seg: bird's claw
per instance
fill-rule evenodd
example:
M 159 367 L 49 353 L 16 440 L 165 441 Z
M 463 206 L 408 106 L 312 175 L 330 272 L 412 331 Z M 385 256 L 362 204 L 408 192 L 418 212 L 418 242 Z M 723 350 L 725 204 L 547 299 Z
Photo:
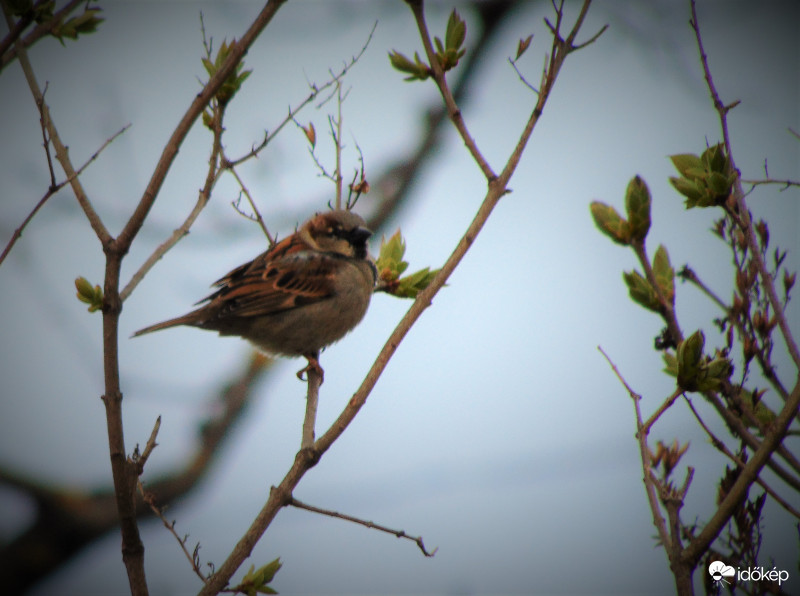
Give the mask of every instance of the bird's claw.
M 296 375 L 301 381 L 305 380 L 304 376 L 311 370 L 315 371 L 320 376 L 320 386 L 324 380 L 324 371 L 319 363 L 317 356 L 312 354 L 305 355 L 308 362 L 307 366 L 297 372 Z

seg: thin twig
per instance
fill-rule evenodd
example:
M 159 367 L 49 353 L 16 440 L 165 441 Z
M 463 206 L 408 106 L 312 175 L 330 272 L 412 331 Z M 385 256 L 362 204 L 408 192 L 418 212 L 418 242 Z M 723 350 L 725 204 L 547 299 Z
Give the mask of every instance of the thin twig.
M 658 482 L 653 470 L 650 452 L 647 442 L 647 434 L 643 431 L 644 427 L 640 407 L 641 395 L 634 391 L 623 377 L 614 363 L 599 345 L 597 348 L 607 361 L 618 379 L 628 392 L 634 404 L 637 431 L 636 435 L 639 446 L 643 473 L 643 479 L 654 523 L 658 532 L 659 537 L 667 552 L 671 552 L 672 544 L 665 520 L 660 509 L 656 492 L 656 486 Z
M 235 70 L 247 51 L 261 32 L 270 22 L 285 0 L 268 0 L 249 28 L 240 39 L 230 45 L 230 50 L 227 58 L 194 99 L 167 142 L 144 192 L 137 206 L 117 239 L 121 250 L 128 248 L 141 228 L 159 192 L 182 143 L 195 122 L 222 85 Z
M 222 121 L 224 114 L 224 108 L 218 105 L 213 108 L 213 122 L 212 127 L 213 137 L 211 153 L 209 157 L 205 182 L 198 194 L 197 201 L 189 214 L 179 227 L 174 230 L 171 235 L 154 250 L 134 274 L 120 293 L 120 299 L 124 302 L 152 268 L 164 255 L 184 237 L 188 234 L 190 229 L 211 198 L 211 193 L 222 173 L 220 165 L 222 150 L 222 135 L 224 131 Z
M 488 181 L 495 180 L 497 176 L 486 159 L 479 150 L 475 141 L 468 129 L 462 115 L 446 82 L 444 73 L 435 53 L 428 29 L 424 14 L 422 0 L 408 2 L 417 23 L 420 36 L 432 72 L 433 78 L 439 89 L 451 120 L 458 131 L 468 150 Z
M 77 199 L 91 226 L 103 245 L 111 240 L 111 236 L 91 203 L 82 186 L 68 154 L 67 148 L 62 142 L 59 134 L 50 116 L 49 109 L 38 84 L 26 50 L 21 41 L 17 38 L 15 45 L 17 56 L 35 102 L 40 111 L 42 119 L 56 153 L 56 157 L 63 169 Z M 8 26 L 12 27 L 13 23 L 5 3 L 1 3 Z
M 721 439 L 718 438 L 705 423 L 695 408 L 691 400 L 684 394 L 683 396 L 695 418 L 709 437 L 713 446 L 737 465 L 740 469 L 745 466 L 745 462 L 729 450 Z M 794 508 L 774 491 L 759 475 L 755 480 L 775 501 L 789 513 L 800 521 L 800 511 Z
M 508 61 L 512 66 L 521 82 L 525 85 L 532 91 L 538 95 L 539 94 L 539 90 L 529 83 L 525 77 L 521 72 L 517 66 L 516 61 L 509 56 Z
M 645 277 L 655 293 L 657 297 L 660 308 L 660 313 L 666 324 L 674 346 L 678 346 L 683 340 L 683 336 L 676 315 L 673 302 L 667 298 L 657 280 L 651 264 L 648 258 L 645 245 L 643 240 L 634 240 L 631 245 L 645 273 Z
M 784 438 L 800 407 L 800 381 L 798 381 L 758 447 L 740 473 L 714 514 L 699 533 L 694 536 L 681 555 L 682 561 L 695 565 L 730 519 L 736 509 L 746 497 L 748 489 L 758 476 L 763 466 L 769 462 L 774 451 L 779 449 Z M 762 282 L 762 286 L 773 309 L 789 353 L 797 369 L 800 369 L 800 356 L 770 275 L 764 264 L 758 242 L 753 229 L 740 181 L 738 176 L 733 188 L 741 221 L 741 230 L 745 234 L 752 258 Z M 727 122 L 727 113 L 734 104 L 726 106 L 721 101 L 714 84 L 703 45 L 697 17 L 695 0 L 690 0 L 692 17 L 690 23 L 695 35 L 707 84 L 713 103 L 719 114 L 726 151 L 732 167 L 735 168 Z
M 248 189 L 238 174 L 235 168 L 230 161 L 228 161 L 224 154 L 224 148 L 222 153 L 223 169 L 229 170 L 236 180 L 240 187 L 254 213 L 254 220 L 259 224 L 271 247 L 275 244 L 275 240 L 270 233 L 260 212 Z
M 678 272 L 678 276 L 685 281 L 688 281 L 697 287 L 720 307 L 724 312 L 729 313 L 730 307 L 723 302 L 721 298 L 708 287 L 687 264 Z
M 40 124 L 43 141 L 43 147 L 45 152 L 50 178 L 50 189 L 56 185 L 56 177 L 53 166 L 53 162 L 50 150 L 50 143 L 47 134 L 47 130 L 46 121 L 43 110 L 43 106 L 48 87 L 48 83 L 46 81 L 42 94 L 41 101 L 37 101 L 37 108 L 40 114 Z
M 187 533 L 182 539 L 178 534 L 175 528 L 176 524 L 176 519 L 170 522 L 165 516 L 163 512 L 156 502 L 155 497 L 152 493 L 145 491 L 143 484 L 140 480 L 138 484 L 139 491 L 145 503 L 149 506 L 151 510 L 161 521 L 164 526 L 175 538 L 179 544 L 182 551 L 190 563 L 193 571 L 201 580 L 204 584 L 208 582 L 208 578 L 203 575 L 199 561 L 199 543 L 195 546 L 194 550 L 191 554 L 186 546 L 189 536 Z
M 800 370 L 800 352 L 792 334 L 780 300 L 777 295 L 771 275 L 764 263 L 758 241 L 754 232 L 741 183 L 741 179 L 737 176 L 734 185 L 734 195 L 739 208 L 738 212 L 741 219 L 740 227 L 746 238 L 751 251 L 751 258 L 755 263 L 761 279 L 763 288 L 772 307 L 788 351 L 794 363 L 796 369 Z M 734 171 L 736 170 L 728 127 L 727 114 L 738 102 L 726 106 L 721 100 L 713 81 L 698 24 L 695 0 L 690 0 L 692 18 L 690 23 L 694 31 L 706 81 L 714 106 L 718 112 L 727 156 Z
M 336 87 L 337 93 L 337 104 L 338 116 L 336 120 L 335 145 L 336 151 L 336 210 L 341 209 L 343 189 L 342 163 L 341 159 L 342 145 L 342 124 L 343 120 L 342 111 L 342 106 L 343 100 L 341 82 L 339 82 Z
M 424 545 L 423 538 L 409 535 L 403 530 L 395 530 L 388 527 L 331 510 L 324 509 L 309 505 L 296 499 L 292 496 L 288 501 L 287 505 L 323 515 L 352 522 L 368 528 L 391 534 L 399 538 L 404 538 L 416 543 L 422 552 L 427 557 L 433 557 L 438 550 L 438 547 L 433 549 L 433 551 L 428 551 Z
M 789 179 L 774 179 L 769 178 L 760 180 L 741 179 L 742 183 L 751 185 L 751 190 L 756 187 L 762 185 L 781 185 L 784 187 L 780 189 L 781 193 L 791 187 L 800 187 L 800 181 L 797 181 Z
M 157 445 L 156 439 L 161 425 L 161 416 L 159 415 L 154 425 L 154 427 L 143 451 L 139 459 L 138 464 L 140 469 L 139 474 L 141 475 L 148 459 L 154 449 Z
M 732 412 L 719 398 L 714 392 L 705 392 L 704 397 L 712 405 L 729 428 L 731 428 L 736 438 L 743 442 L 755 452 L 761 449 L 764 440 L 756 437 L 748 429 L 741 418 Z M 800 480 L 775 461 L 771 452 L 765 464 L 782 479 L 796 490 L 800 491 Z M 800 470 L 800 462 L 784 447 L 779 442 L 773 451 L 777 451 L 794 470 Z
M 264 139 L 259 145 L 252 147 L 250 151 L 240 157 L 229 162 L 231 166 L 237 166 L 247 160 L 257 156 L 288 123 L 294 121 L 297 114 L 305 107 L 316 99 L 320 93 L 337 84 L 358 61 L 362 57 L 371 41 L 377 25 L 377 20 L 373 26 L 364 44 L 358 53 L 352 57 L 350 61 L 344 64 L 341 70 L 337 73 L 331 72 L 331 78 L 323 84 L 319 86 L 314 83 L 309 83 L 310 92 L 308 96 L 300 102 L 294 107 L 289 107 L 287 114 L 275 128 L 269 133 L 265 132 Z
M 21 237 L 24 230 L 36 214 L 41 209 L 51 196 L 55 194 L 65 186 L 71 183 L 72 179 L 81 175 L 90 164 L 97 159 L 100 154 L 107 146 L 128 129 L 132 125 L 128 124 L 114 134 L 103 143 L 72 176 L 55 185 L 51 185 L 47 192 L 42 197 L 23 221 L 14 231 L 9 241 L 0 256 L 0 265 L 1 265 L 15 244 Z
M 648 434 L 653 425 L 667 409 L 672 406 L 677 399 L 685 392 L 678 386 L 673 393 L 673 394 L 668 397 L 656 411 L 653 415 L 651 415 L 643 425 L 642 432 Z

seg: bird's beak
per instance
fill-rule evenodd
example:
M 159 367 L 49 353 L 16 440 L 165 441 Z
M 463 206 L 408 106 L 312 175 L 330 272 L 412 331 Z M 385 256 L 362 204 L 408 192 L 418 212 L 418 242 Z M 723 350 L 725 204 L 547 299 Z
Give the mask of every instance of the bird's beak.
M 359 226 L 350 231 L 348 235 L 351 243 L 357 243 L 364 242 L 372 236 L 373 232 L 367 228 Z

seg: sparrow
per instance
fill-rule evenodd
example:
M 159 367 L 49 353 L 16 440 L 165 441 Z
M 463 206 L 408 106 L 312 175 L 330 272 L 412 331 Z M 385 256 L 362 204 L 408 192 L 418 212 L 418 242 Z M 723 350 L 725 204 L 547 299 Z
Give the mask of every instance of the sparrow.
M 135 331 L 134 337 L 155 331 L 182 325 L 217 331 L 221 336 L 240 336 L 265 353 L 292 357 L 304 356 L 310 365 L 297 373 L 299 377 L 311 367 L 322 373 L 317 357 L 321 349 L 339 340 L 356 326 L 365 315 L 377 278 L 376 266 L 368 255 L 367 240 L 372 234 L 360 216 L 347 210 L 334 210 L 316 214 L 293 234 L 285 238 L 251 261 L 234 269 L 215 283 L 216 291 L 196 304 L 204 305 L 184 315 Z

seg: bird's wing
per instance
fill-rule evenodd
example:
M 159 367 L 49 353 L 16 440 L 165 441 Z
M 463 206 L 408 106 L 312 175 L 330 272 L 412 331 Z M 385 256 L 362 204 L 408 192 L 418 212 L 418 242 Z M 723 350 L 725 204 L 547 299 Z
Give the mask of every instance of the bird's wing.
M 345 264 L 345 259 L 336 254 L 311 250 L 302 245 L 290 242 L 284 246 L 288 239 L 250 262 L 235 269 L 214 284 L 220 289 L 205 299 L 220 308 L 218 316 L 254 317 L 272 314 L 321 301 L 331 297 L 335 292 L 334 282 L 337 271 Z

